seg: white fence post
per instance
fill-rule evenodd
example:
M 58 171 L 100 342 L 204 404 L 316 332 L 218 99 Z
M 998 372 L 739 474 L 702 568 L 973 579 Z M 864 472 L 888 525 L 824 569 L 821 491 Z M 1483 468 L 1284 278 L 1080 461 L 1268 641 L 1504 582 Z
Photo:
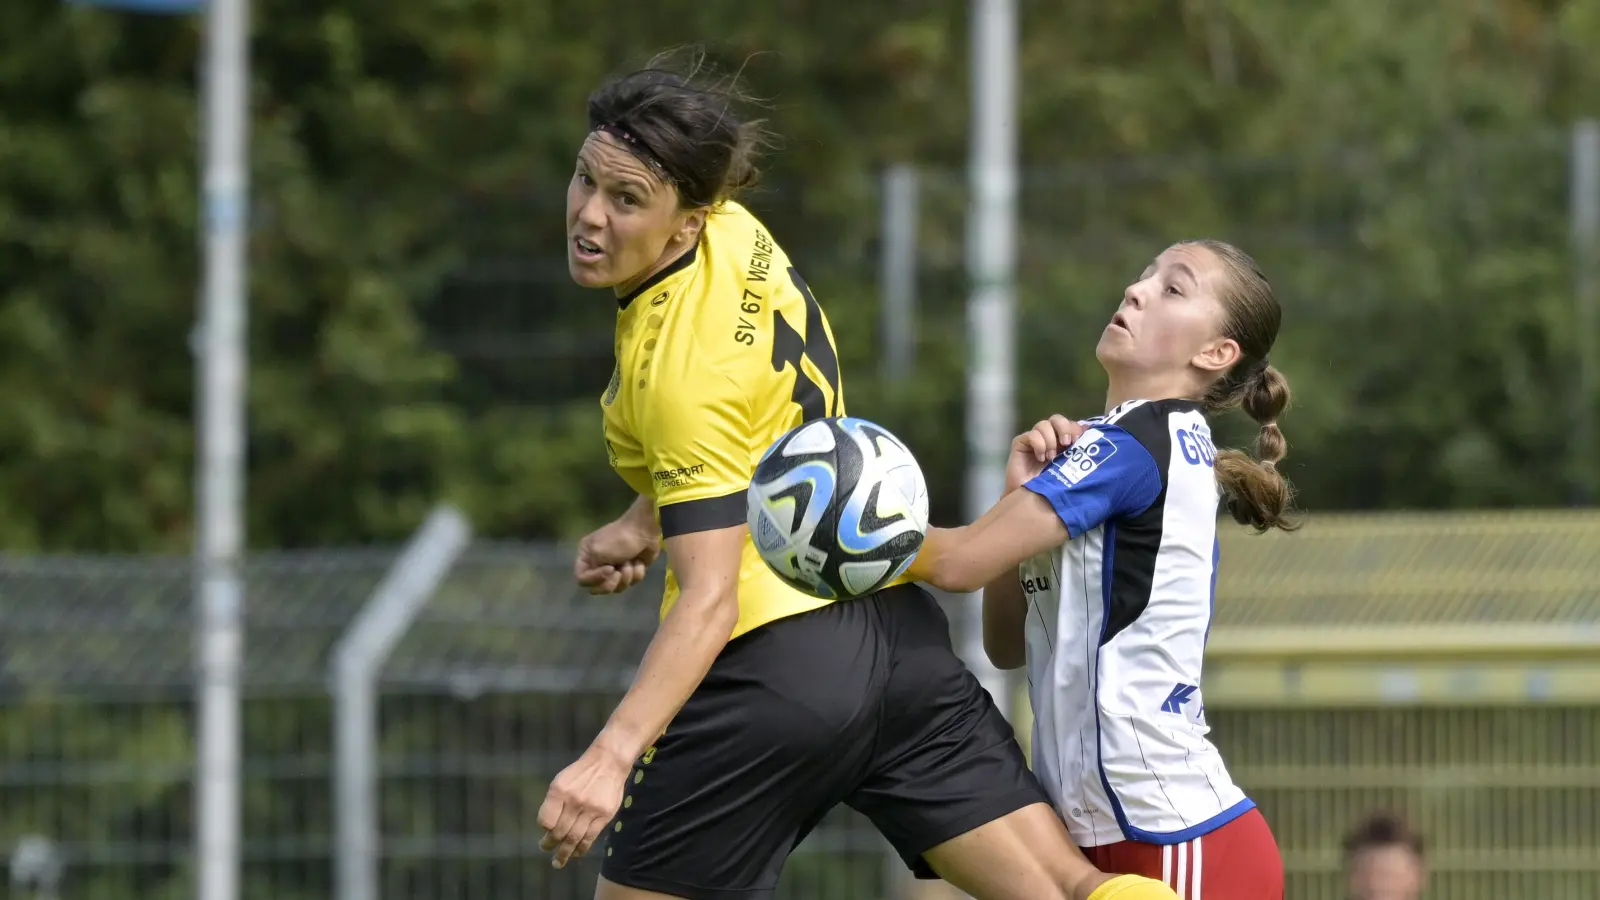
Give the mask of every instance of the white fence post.
M 969 521 L 976 520 L 1002 497 L 1010 440 L 1016 431 L 1014 401 L 1016 293 L 1015 286 L 1018 170 L 1017 127 L 1017 70 L 1018 24 L 1015 0 L 974 0 L 973 5 L 973 118 L 970 175 L 972 194 L 967 236 L 971 294 L 967 310 L 970 333 L 967 367 L 966 439 L 968 458 L 966 513 Z M 981 594 L 966 598 L 960 647 L 961 655 L 1009 718 L 1011 703 L 1005 675 L 990 663 L 982 647 Z
M 1575 293 L 1578 370 L 1573 448 L 1575 500 L 1585 505 L 1594 503 L 1600 486 L 1600 431 L 1596 422 L 1596 403 L 1600 396 L 1600 222 L 1600 121 L 1584 119 L 1574 123 L 1571 142 L 1570 177 L 1572 245 L 1575 267 Z
M 330 670 L 335 734 L 334 778 L 336 838 L 334 850 L 338 900 L 378 900 L 378 777 L 376 696 L 378 675 L 391 652 L 470 542 L 471 528 L 464 516 L 452 507 L 440 506 L 430 514 L 370 596 L 334 649 Z
M 916 168 L 908 164 L 894 164 L 886 170 L 882 179 L 881 261 L 880 276 L 882 344 L 881 374 L 885 382 L 892 384 L 904 381 L 911 373 L 915 365 L 919 205 L 920 179 Z
M 211 0 L 205 16 L 205 54 L 201 77 L 203 85 L 203 183 L 204 260 L 198 352 L 196 579 L 197 585 L 197 716 L 195 805 L 196 891 L 199 900 L 238 900 L 240 879 L 241 809 L 240 672 L 243 660 L 243 585 L 239 570 L 244 546 L 244 499 L 246 275 L 249 103 L 249 0 Z

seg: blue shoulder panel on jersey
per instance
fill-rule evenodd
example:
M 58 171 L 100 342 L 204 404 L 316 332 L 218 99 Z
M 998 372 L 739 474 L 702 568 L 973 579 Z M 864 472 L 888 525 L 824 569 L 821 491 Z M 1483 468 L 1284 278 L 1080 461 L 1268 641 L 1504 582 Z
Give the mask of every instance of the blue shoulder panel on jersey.
M 1160 495 L 1162 487 L 1159 467 L 1149 451 L 1129 432 L 1117 425 L 1097 425 L 1084 433 L 1074 445 L 1049 464 L 1042 473 L 1023 486 L 1048 500 L 1067 528 L 1074 539 L 1111 519 L 1138 514 L 1149 508 Z

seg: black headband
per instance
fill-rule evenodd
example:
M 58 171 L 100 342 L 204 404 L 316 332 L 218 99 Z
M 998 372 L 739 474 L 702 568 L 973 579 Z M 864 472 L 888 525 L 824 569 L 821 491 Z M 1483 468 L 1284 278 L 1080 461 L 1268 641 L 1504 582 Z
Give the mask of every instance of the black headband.
M 677 179 L 673 177 L 665 165 L 649 146 L 630 130 L 624 126 L 614 123 L 601 123 L 593 129 L 597 132 L 603 132 L 622 142 L 640 159 L 653 169 L 665 181 L 670 184 L 677 184 Z

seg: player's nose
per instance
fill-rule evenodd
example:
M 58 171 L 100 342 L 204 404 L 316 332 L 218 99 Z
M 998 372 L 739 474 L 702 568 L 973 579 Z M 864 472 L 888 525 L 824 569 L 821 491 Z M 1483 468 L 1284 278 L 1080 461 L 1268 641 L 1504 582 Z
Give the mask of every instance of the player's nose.
M 1143 282 L 1130 284 L 1125 290 L 1122 300 L 1122 308 L 1142 309 L 1145 303 L 1141 289 Z
M 577 223 L 593 230 L 597 230 L 603 228 L 606 222 L 603 202 L 598 191 L 590 194 L 578 208 L 576 218 Z

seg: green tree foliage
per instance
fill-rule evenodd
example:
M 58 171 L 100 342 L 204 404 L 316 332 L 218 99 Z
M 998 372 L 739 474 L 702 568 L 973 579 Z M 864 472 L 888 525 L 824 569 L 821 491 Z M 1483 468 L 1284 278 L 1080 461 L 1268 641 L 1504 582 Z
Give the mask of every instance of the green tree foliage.
M 601 77 L 679 42 L 708 41 L 718 62 L 744 71 L 784 141 L 765 188 L 750 197 L 828 308 L 839 337 L 852 411 L 882 421 L 911 440 L 931 480 L 937 519 L 957 518 L 962 494 L 968 36 L 967 3 L 552 0 L 280 1 L 256 4 L 250 317 L 250 542 L 259 548 L 396 539 L 442 496 L 464 503 L 481 531 L 504 537 L 572 537 L 627 501 L 600 452 L 597 398 L 610 373 L 611 300 L 570 286 L 562 263 L 562 193 L 584 126 L 583 98 Z M 1027 174 L 1021 199 L 1019 416 L 1097 411 L 1103 384 L 1090 350 L 1123 285 L 1168 241 L 1201 234 L 1231 239 L 1256 254 L 1279 287 L 1289 318 L 1274 359 L 1297 387 L 1289 464 L 1310 509 L 1559 504 L 1599 461 L 1575 459 L 1567 442 L 1576 398 L 1564 131 L 1600 90 L 1600 11 L 1576 0 L 1453 0 L 1427 5 L 1335 0 L 1310 5 L 1264 0 L 1022 2 L 1021 131 Z M 0 546 L 10 550 L 183 550 L 190 544 L 193 466 L 191 333 L 198 297 L 197 23 L 38 0 L 0 2 Z M 29 660 L 93 660 L 127 643 L 121 634 L 91 642 L 60 628 L 2 648 L 17 690 L 0 710 L 9 759 L 137 770 L 110 787 L 21 768 L 9 784 L 0 838 L 40 829 L 133 861 L 75 877 L 73 897 L 181 897 L 193 882 L 183 853 L 191 832 L 187 703 L 164 698 L 129 716 L 99 705 L 58 703 Z M 411 782 L 387 795 L 385 834 L 420 841 L 467 831 L 525 838 L 544 783 L 598 726 L 610 696 L 580 715 L 550 702 L 465 716 L 466 701 L 396 710 L 385 722 L 385 756 L 469 753 L 516 723 L 550 732 L 545 756 L 494 785 L 492 816 L 455 809 L 456 782 Z M 326 712 L 322 700 L 253 700 L 245 717 L 252 758 L 286 763 L 245 786 L 246 818 L 259 841 L 310 840 L 314 871 L 290 885 L 270 858 L 247 865 L 247 897 L 327 896 Z M 876 171 L 898 160 L 919 163 L 925 176 L 918 379 L 898 386 L 877 381 Z M 842 898 L 877 875 L 816 858 L 797 861 L 789 889 Z M 253 636 L 252 665 L 322 665 L 315 646 L 273 646 Z M 275 610 L 324 596 L 252 584 L 253 609 Z M 560 649 L 507 632 L 473 646 L 536 655 Z M 426 865 L 397 855 L 386 877 L 426 885 Z M 529 855 L 506 883 L 546 885 L 542 859 Z M 181 667 L 187 639 L 175 633 L 162 659 Z M 498 596 L 540 594 L 538 585 L 517 583 Z
M 839 331 L 853 409 L 907 433 L 930 475 L 940 518 L 957 515 L 962 467 L 964 160 L 968 144 L 966 4 L 688 3 L 645 8 L 610 0 L 578 5 L 520 0 L 321 4 L 293 1 L 258 9 L 254 47 L 249 530 L 256 547 L 395 539 L 442 495 L 463 502 L 486 532 L 517 537 L 572 537 L 627 499 L 597 450 L 595 398 L 609 374 L 609 301 L 567 284 L 560 250 L 563 184 L 584 125 L 583 96 L 601 77 L 673 44 L 706 40 L 717 62 L 744 70 L 783 140 L 766 187 L 750 199 L 808 275 Z M 1295 475 L 1311 508 L 1564 503 L 1582 466 L 1566 445 L 1575 398 L 1563 132 L 1600 73 L 1581 51 L 1600 35 L 1600 22 L 1583 3 L 1442 3 L 1423 9 L 1341 0 L 1305 10 L 1257 0 L 1022 4 L 1023 255 L 1022 416 L 1097 408 L 1099 375 L 1088 351 L 1123 282 L 1167 241 L 1203 232 L 1233 239 L 1255 252 L 1280 286 L 1290 316 L 1276 360 L 1301 391 L 1288 430 Z M 176 549 L 188 546 L 192 501 L 192 329 L 198 297 L 196 22 L 28 0 L 0 9 L 0 368 L 0 538 L 11 548 Z M 876 382 L 876 172 L 889 161 L 917 161 L 927 173 L 920 365 L 915 385 Z

